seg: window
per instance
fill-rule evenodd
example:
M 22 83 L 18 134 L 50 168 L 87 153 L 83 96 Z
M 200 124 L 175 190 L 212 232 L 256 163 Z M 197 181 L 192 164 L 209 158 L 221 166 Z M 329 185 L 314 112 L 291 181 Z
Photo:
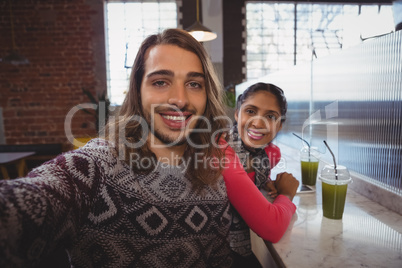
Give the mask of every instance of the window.
M 285 68 L 311 60 L 315 57 L 323 57 L 347 47 L 353 46 L 371 37 L 391 32 L 395 29 L 391 5 L 322 4 L 246 2 L 246 23 L 247 39 L 246 60 L 247 80 L 251 80 Z
M 172 0 L 144 1 L 127 1 L 123 2 L 115 1 L 110 1 L 106 3 L 106 32 L 107 44 L 106 48 L 107 58 L 107 76 L 109 97 L 113 105 L 121 105 L 124 99 L 126 90 L 128 89 L 129 79 L 131 68 L 138 50 L 141 43 L 148 35 L 160 32 L 167 28 L 178 28 L 178 6 L 180 2 Z

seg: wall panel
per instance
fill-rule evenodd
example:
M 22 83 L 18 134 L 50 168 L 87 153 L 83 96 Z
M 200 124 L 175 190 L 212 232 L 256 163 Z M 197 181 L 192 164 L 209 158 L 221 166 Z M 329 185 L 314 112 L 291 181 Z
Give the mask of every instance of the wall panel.
M 291 132 L 297 133 L 305 138 L 322 153 L 322 160 L 326 162 L 332 162 L 332 158 L 323 143 L 324 138 L 334 151 L 339 164 L 346 165 L 350 170 L 366 180 L 371 182 L 397 195 L 402 197 L 402 175 L 401 171 L 402 153 L 402 128 L 401 124 L 402 114 L 402 30 L 374 39 L 368 40 L 360 45 L 323 58 L 313 59 L 311 63 L 307 65 L 299 66 L 264 77 L 258 80 L 275 84 L 284 89 L 289 105 L 287 120 L 277 140 L 298 149 L 303 145 Z M 236 87 L 237 96 L 249 85 L 258 81 L 249 81 Z

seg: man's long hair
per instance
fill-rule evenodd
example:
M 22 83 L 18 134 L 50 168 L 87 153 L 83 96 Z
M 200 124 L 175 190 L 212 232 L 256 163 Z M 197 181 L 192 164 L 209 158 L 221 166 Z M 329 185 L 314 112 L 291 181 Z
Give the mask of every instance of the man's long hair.
M 207 103 L 203 117 L 208 120 L 200 120 L 197 123 L 196 128 L 205 130 L 208 129 L 207 121 L 211 127 L 211 132 L 194 132 L 190 134 L 189 139 L 194 143 L 198 145 L 203 145 L 203 149 L 195 148 L 188 144 L 182 159 L 189 162 L 186 174 L 189 179 L 194 179 L 195 185 L 206 184 L 215 184 L 221 173 L 220 165 L 216 165 L 214 169 L 209 163 L 203 164 L 199 161 L 201 157 L 210 160 L 214 158 L 221 159 L 223 154 L 221 149 L 213 145 L 221 136 L 227 126 L 227 122 L 225 118 L 222 95 L 223 90 L 220 84 L 211 61 L 203 46 L 189 34 L 183 30 L 177 29 L 168 29 L 159 34 L 155 34 L 148 37 L 144 40 L 140 47 L 133 65 L 130 80 L 128 92 L 122 105 L 119 112 L 119 117 L 117 121 L 110 120 L 106 128 L 106 138 L 113 142 L 120 155 L 123 151 L 125 160 L 129 165 L 130 157 L 133 153 L 142 158 L 147 157 L 155 160 L 156 158 L 146 141 L 148 135 L 144 135 L 144 128 L 141 126 L 139 118 L 146 119 L 141 102 L 141 86 L 145 70 L 145 56 L 147 51 L 151 48 L 158 45 L 174 45 L 196 54 L 201 62 L 205 76 L 205 85 L 207 97 Z M 137 174 L 148 174 L 154 169 L 153 165 L 146 168 L 139 166 L 131 165 L 133 170 Z M 141 144 L 143 146 L 129 146 L 134 143 Z M 196 153 L 198 157 L 198 162 L 195 161 Z

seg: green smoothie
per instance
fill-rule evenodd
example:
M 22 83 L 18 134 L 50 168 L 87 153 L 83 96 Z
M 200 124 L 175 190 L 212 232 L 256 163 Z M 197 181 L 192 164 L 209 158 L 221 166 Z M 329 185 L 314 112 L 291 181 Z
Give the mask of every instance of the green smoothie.
M 323 216 L 332 219 L 342 219 L 344 209 L 347 190 L 347 184 L 340 185 L 328 184 L 323 181 L 322 184 L 322 200 L 323 212 Z
M 302 184 L 305 185 L 315 186 L 316 183 L 317 173 L 319 163 L 318 161 L 312 162 L 305 161 L 301 161 L 302 180 Z

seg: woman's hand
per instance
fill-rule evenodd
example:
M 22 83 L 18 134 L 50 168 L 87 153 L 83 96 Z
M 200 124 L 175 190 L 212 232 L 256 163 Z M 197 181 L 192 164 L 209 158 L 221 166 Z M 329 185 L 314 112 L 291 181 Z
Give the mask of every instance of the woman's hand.
M 279 194 L 287 196 L 290 200 L 293 200 L 293 198 L 296 194 L 298 186 L 299 186 L 299 182 L 292 174 L 285 172 L 278 174 L 276 179 L 275 182 L 275 186 Z
M 277 188 L 276 190 L 275 183 L 272 181 L 268 181 L 265 185 L 265 189 L 270 197 L 275 198 L 277 197 L 278 193 Z

